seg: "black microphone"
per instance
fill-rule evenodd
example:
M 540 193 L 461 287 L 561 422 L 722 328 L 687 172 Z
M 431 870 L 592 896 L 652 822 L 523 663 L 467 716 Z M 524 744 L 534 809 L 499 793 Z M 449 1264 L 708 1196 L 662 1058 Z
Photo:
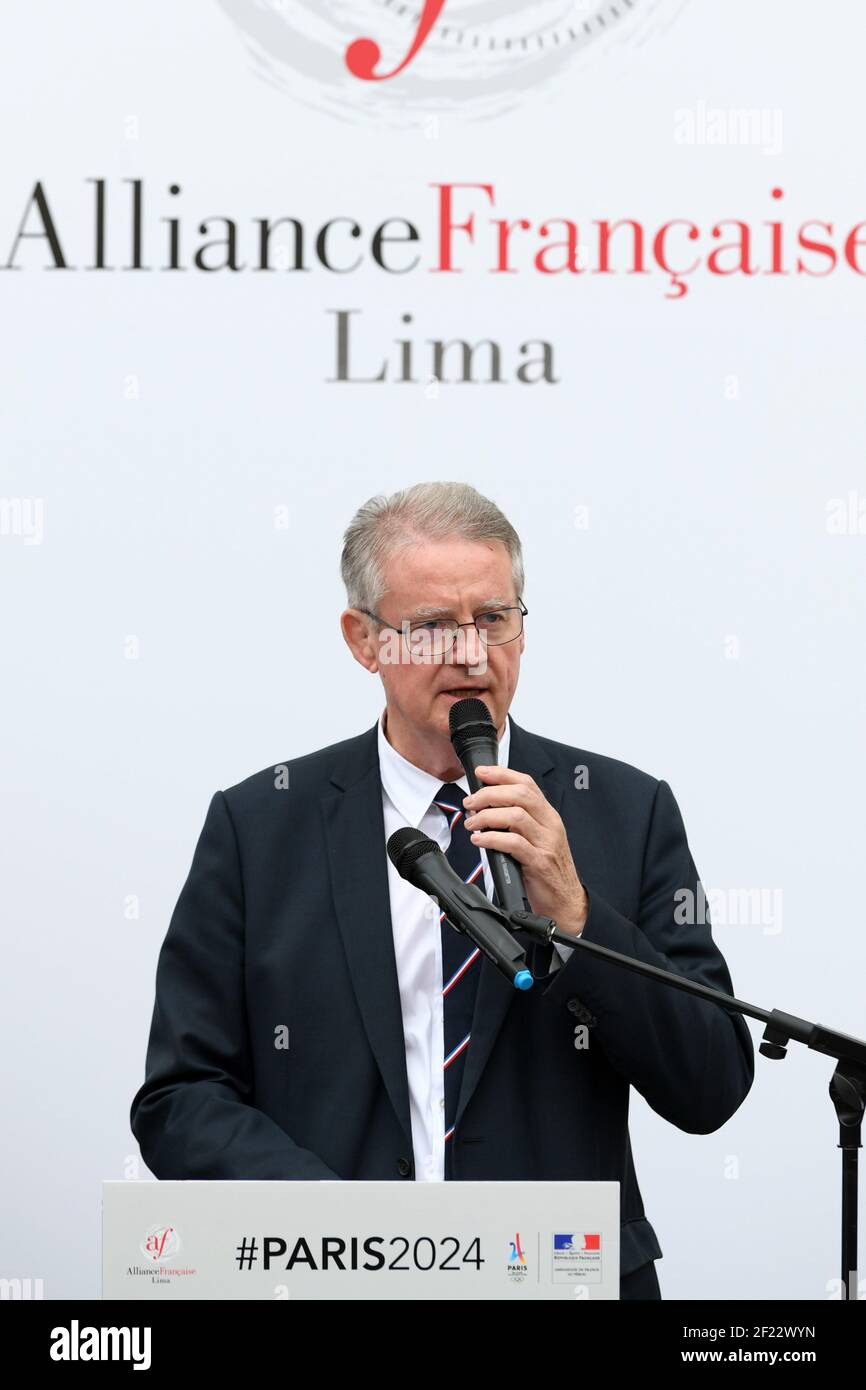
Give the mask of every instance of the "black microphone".
M 497 765 L 499 744 L 497 730 L 487 705 L 481 699 L 473 697 L 457 700 L 449 710 L 450 737 L 455 751 L 462 765 L 472 793 L 486 785 L 477 777 L 476 766 Z M 502 851 L 486 849 L 492 877 L 500 905 L 506 915 L 516 912 L 531 912 L 531 906 L 526 895 L 520 868 L 513 858 Z
M 483 953 L 517 989 L 528 990 L 533 982 L 532 974 L 526 967 L 525 952 L 512 935 L 502 911 L 493 905 L 476 885 L 465 883 L 454 870 L 437 843 L 413 827 L 403 827 L 392 834 L 387 841 L 387 854 L 400 876 L 434 898 L 452 926 L 465 933 Z

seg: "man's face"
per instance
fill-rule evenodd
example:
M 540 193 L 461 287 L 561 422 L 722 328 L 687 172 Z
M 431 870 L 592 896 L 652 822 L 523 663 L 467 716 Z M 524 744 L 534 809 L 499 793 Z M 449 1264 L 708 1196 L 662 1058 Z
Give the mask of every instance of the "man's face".
M 383 629 L 378 635 L 377 667 L 387 696 L 389 730 L 395 726 L 412 740 L 449 739 L 449 710 L 457 700 L 475 695 L 486 703 L 500 734 L 516 688 L 525 636 L 497 645 L 486 644 L 474 627 L 460 628 L 452 648 L 442 657 L 411 663 L 402 637 Z M 410 546 L 395 553 L 385 567 L 386 592 L 377 609 L 379 616 L 399 630 L 404 620 L 429 622 L 436 617 L 449 617 L 465 624 L 492 608 L 517 605 L 509 554 L 502 541 L 469 541 L 457 536 Z M 399 651 L 401 660 L 386 659 Z

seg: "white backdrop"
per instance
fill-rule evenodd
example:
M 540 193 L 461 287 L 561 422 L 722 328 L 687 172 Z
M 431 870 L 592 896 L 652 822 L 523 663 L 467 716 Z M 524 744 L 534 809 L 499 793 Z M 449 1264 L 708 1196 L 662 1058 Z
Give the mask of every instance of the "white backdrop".
M 433 47 L 409 67 L 403 108 L 352 79 L 327 101 L 313 74 L 263 60 L 245 29 L 251 7 L 225 2 L 15 0 L 5 6 L 0 86 L 4 131 L 0 201 L 0 265 L 7 261 L 37 180 L 41 182 L 73 271 L 48 270 L 45 239 L 22 240 L 0 284 L 0 411 L 3 745 L 3 1211 L 0 1277 L 42 1278 L 46 1298 L 98 1295 L 97 1212 L 102 1178 L 147 1177 L 128 1126 L 129 1103 L 142 1078 L 157 955 L 212 793 L 253 771 L 369 728 L 381 708 L 380 686 L 352 662 L 338 631 L 340 533 L 368 496 L 429 478 L 464 478 L 497 500 L 523 536 L 527 567 L 527 646 L 513 714 L 529 730 L 629 761 L 672 784 L 704 884 L 731 905 L 740 889 L 763 890 L 772 910 L 714 929 L 740 997 L 863 1034 L 864 554 L 863 277 L 844 266 L 827 276 L 693 275 L 683 299 L 666 298 L 664 275 L 495 276 L 477 255 L 462 275 L 386 275 L 368 260 L 356 273 L 93 271 L 93 179 L 106 179 L 117 265 L 128 242 L 126 179 L 143 179 L 153 247 L 177 182 L 188 243 L 206 215 L 250 219 L 296 215 L 312 235 L 326 217 L 357 217 L 367 236 L 387 217 L 412 219 L 427 266 L 435 250 L 431 183 L 492 182 L 500 217 L 667 220 L 770 219 L 775 185 L 791 226 L 814 217 L 846 230 L 865 217 L 863 143 L 865 10 L 858 4 L 664 2 L 554 71 L 514 82 L 493 112 L 472 108 L 472 81 L 441 92 L 408 81 L 436 69 Z M 633 1092 L 632 1139 L 645 1206 L 665 1253 L 657 1268 L 664 1298 L 828 1298 L 838 1271 L 840 1158 L 826 1060 L 795 1047 L 784 1064 L 757 1058 L 755 1087 L 720 1133 L 688 1136 L 663 1121 Z M 360 350 L 372 375 L 410 312 L 417 338 L 497 338 L 509 360 L 528 337 L 553 343 L 557 384 L 379 384 L 332 383 L 334 308 L 361 310 Z M 707 142 L 707 112 L 757 111 L 750 138 Z M 289 1 L 259 15 L 291 37 Z M 565 607 L 576 615 L 572 641 L 561 639 Z M 837 526 L 834 498 L 854 517 Z

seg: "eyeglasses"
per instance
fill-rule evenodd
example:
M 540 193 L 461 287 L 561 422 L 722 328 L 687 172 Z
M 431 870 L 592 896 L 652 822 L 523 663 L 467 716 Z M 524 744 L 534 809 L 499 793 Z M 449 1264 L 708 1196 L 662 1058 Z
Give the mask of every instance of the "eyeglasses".
M 469 623 L 458 623 L 456 619 L 439 618 L 411 621 L 404 619 L 399 629 L 370 610 L 359 609 L 384 627 L 396 631 L 402 631 L 409 654 L 423 654 L 434 657 L 443 655 L 451 649 L 461 628 L 475 627 L 484 646 L 497 646 L 516 640 L 523 631 L 523 620 L 528 611 L 520 598 L 517 606 L 491 608 L 480 613 Z

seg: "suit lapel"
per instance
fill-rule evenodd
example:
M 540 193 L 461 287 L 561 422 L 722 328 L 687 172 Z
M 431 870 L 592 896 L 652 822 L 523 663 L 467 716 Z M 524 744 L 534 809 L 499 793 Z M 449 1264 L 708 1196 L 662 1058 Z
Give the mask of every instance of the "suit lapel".
M 516 993 L 514 986 L 483 956 L 471 1031 L 471 1040 L 467 1053 L 455 1123 L 458 1127 L 462 1116 L 482 1075 L 506 1015 Z M 512 717 L 509 766 L 515 770 L 528 773 L 536 782 L 554 809 L 559 811 L 565 787 L 555 775 L 555 763 L 537 737 L 518 726 Z
M 391 919 L 382 795 L 377 746 L 377 727 L 351 741 L 343 760 L 331 780 L 340 790 L 321 796 L 336 913 L 360 1013 L 389 1096 L 412 1152 L 412 1137 L 404 1034 Z

